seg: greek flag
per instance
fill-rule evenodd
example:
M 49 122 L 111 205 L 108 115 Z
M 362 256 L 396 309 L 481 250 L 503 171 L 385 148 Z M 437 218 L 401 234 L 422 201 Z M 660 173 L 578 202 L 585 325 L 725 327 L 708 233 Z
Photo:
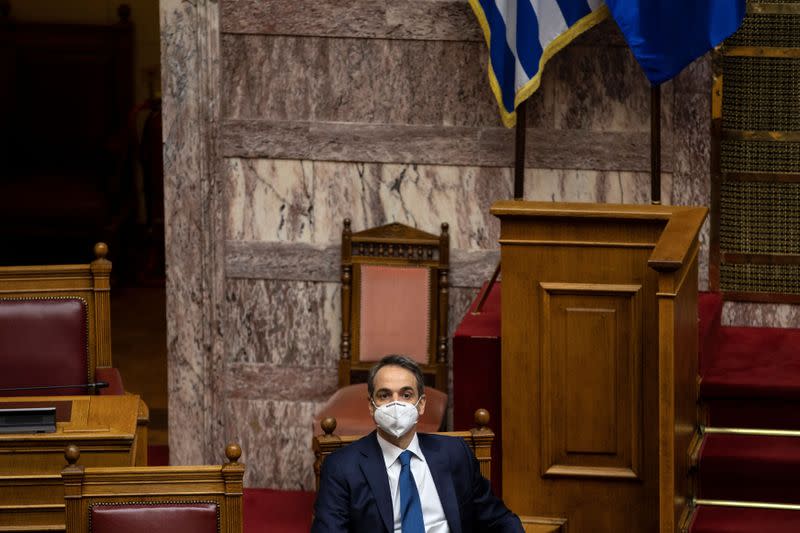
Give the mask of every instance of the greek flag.
M 502 121 L 508 127 L 514 126 L 516 119 L 515 108 L 538 89 L 545 63 L 556 53 L 576 37 L 608 16 L 608 10 L 601 0 L 468 0 L 482 28 L 489 50 L 489 62 L 488 71 L 490 84 L 500 107 Z

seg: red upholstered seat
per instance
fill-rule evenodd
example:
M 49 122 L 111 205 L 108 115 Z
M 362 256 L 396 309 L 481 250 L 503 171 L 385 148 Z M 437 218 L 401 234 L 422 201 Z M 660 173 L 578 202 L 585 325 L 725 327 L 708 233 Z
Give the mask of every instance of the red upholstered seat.
M 329 415 L 337 419 L 336 433 L 340 435 L 364 435 L 374 430 L 376 426 L 369 413 L 368 406 L 368 391 L 365 383 L 346 386 L 338 389 L 318 412 L 314 421 L 314 434 L 322 434 L 320 422 Z M 447 395 L 439 390 L 426 386 L 425 391 L 426 405 L 425 410 L 417 425 L 417 430 L 428 433 L 440 431 L 447 407 Z
M 16 298 L 12 299 L 0 299 L 0 388 L 82 384 L 90 382 L 87 335 L 88 331 L 86 302 L 79 298 Z M 4 395 L 57 395 L 86 394 L 85 388 L 43 390 L 24 392 L 9 392 Z
M 112 367 L 110 313 L 110 276 L 112 265 L 106 258 L 108 247 L 103 243 L 97 243 L 94 248 L 95 259 L 89 264 L 0 266 L 0 388 L 8 388 L 82 385 L 99 381 L 109 382 L 109 386 L 99 390 L 101 394 L 124 394 L 124 388 L 118 370 Z M 69 387 L 59 389 L 5 392 L 1 395 L 79 395 L 93 392 L 84 387 Z
M 180 532 L 195 533 L 218 533 L 219 513 L 218 506 L 212 502 L 206 503 L 168 503 L 93 505 L 90 511 L 89 533 L 176 533 Z

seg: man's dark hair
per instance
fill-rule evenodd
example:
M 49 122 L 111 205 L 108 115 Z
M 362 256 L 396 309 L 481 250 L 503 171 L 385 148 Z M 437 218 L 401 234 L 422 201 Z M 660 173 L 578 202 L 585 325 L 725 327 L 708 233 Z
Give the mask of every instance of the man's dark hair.
M 375 391 L 374 384 L 375 376 L 380 369 L 386 366 L 397 366 L 405 369 L 409 371 L 415 376 L 417 383 L 417 391 L 420 398 L 424 393 L 424 376 L 418 364 L 411 359 L 403 355 L 391 354 L 384 357 L 370 369 L 367 380 L 368 392 L 370 398 L 372 398 Z

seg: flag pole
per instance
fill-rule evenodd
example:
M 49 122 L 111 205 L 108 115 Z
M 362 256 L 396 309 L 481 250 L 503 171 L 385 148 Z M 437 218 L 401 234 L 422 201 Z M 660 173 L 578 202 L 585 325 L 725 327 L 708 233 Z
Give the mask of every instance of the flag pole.
M 651 141 L 650 146 L 651 150 L 651 204 L 657 205 L 661 203 L 661 128 L 660 124 L 661 114 L 661 99 L 660 84 L 651 84 L 650 99 L 650 106 L 651 114 L 650 119 Z
M 516 111 L 515 148 L 514 173 L 514 200 L 522 200 L 524 196 L 524 179 L 525 157 L 526 131 L 526 101 L 524 100 L 517 106 Z M 499 260 L 490 279 L 482 293 L 478 304 L 473 314 L 481 314 L 483 305 L 497 280 L 501 270 L 501 263 Z
M 525 157 L 526 131 L 526 100 L 520 103 L 516 109 L 515 161 L 514 172 L 514 199 L 521 200 L 524 196 L 524 179 Z

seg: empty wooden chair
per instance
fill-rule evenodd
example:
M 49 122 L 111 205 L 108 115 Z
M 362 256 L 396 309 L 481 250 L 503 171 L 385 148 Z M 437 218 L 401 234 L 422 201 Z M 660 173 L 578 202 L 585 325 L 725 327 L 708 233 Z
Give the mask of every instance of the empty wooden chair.
M 68 465 L 62 472 L 66 510 L 66 533 L 173 533 L 185 531 L 195 533 L 242 533 L 242 500 L 244 465 L 238 462 L 242 450 L 235 444 L 229 444 L 225 451 L 228 462 L 222 465 L 210 466 L 193 466 L 85 468 L 77 464 L 81 452 L 74 446 L 68 447 L 65 454 Z
M 49 386 L 57 388 L 12 392 L 0 392 L 0 396 L 19 395 L 57 395 L 84 394 L 91 392 L 86 387 L 62 388 L 68 385 L 81 385 L 98 381 L 109 382 L 109 387 L 100 390 L 100 394 L 124 394 L 123 386 L 118 371 L 112 367 L 111 350 L 110 305 L 109 301 L 111 262 L 106 259 L 108 248 L 103 242 L 94 246 L 95 260 L 89 264 L 0 267 L 0 389 Z

